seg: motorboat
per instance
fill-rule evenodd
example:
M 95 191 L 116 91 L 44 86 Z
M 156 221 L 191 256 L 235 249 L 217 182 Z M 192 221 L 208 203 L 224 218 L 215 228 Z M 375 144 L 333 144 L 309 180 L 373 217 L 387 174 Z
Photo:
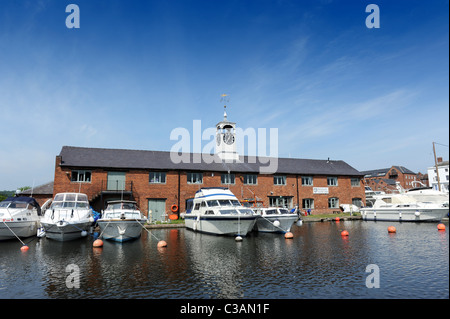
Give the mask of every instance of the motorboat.
M 6 240 L 21 237 L 25 238 L 27 237 L 36 236 L 39 225 L 39 220 L 41 213 L 41 207 L 33 197 L 18 196 L 16 197 L 9 197 L 0 203 L 0 240 Z
M 246 236 L 252 229 L 255 223 L 257 217 L 252 209 L 244 207 L 230 190 L 226 188 L 215 187 L 209 188 L 202 188 L 197 191 L 193 200 L 193 206 L 191 210 L 184 215 L 186 228 L 195 231 L 219 235 L 242 236 Z
M 123 200 L 117 200 L 113 201 L 108 201 L 106 209 L 102 212 L 102 216 L 97 221 L 100 228 L 100 236 L 106 239 L 122 242 L 138 238 L 141 234 L 142 229 L 146 219 L 144 215 L 139 210 L 135 201 Z
M 292 226 L 299 218 L 298 214 L 294 211 L 292 212 L 285 208 L 277 207 L 270 207 L 268 208 L 256 208 L 255 211 L 258 217 L 255 224 L 254 229 L 260 232 L 279 232 L 284 233 L 289 232 Z
M 397 183 L 398 193 L 374 195 L 375 202 L 372 207 L 367 207 L 361 208 L 361 213 L 363 220 L 396 221 L 413 221 L 417 222 L 424 221 L 441 221 L 449 212 L 449 208 L 448 197 L 436 196 L 436 193 L 430 194 L 429 192 L 421 193 L 414 190 L 406 191 Z
M 431 187 L 426 187 L 423 183 L 421 187 L 416 187 L 406 190 L 402 189 L 400 185 L 397 187 L 400 193 L 406 193 L 410 196 L 420 201 L 427 202 L 431 202 L 439 204 L 449 205 L 449 193 L 447 192 L 436 190 Z
M 59 193 L 55 195 L 50 207 L 46 210 L 44 215 L 41 219 L 41 224 L 43 227 L 47 238 L 59 241 L 65 241 L 80 238 L 86 236 L 90 228 L 94 221 L 92 210 L 89 205 L 87 194 L 77 193 Z

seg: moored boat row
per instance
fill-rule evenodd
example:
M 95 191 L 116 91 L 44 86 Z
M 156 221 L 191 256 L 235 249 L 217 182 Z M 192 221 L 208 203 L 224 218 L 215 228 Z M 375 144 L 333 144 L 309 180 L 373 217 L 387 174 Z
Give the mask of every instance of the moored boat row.
M 196 231 L 218 235 L 245 236 L 254 229 L 263 232 L 278 232 L 285 233 L 289 231 L 294 222 L 298 220 L 299 216 L 295 213 L 290 213 L 287 209 L 274 207 L 275 208 L 259 208 L 254 210 L 248 207 L 244 207 L 230 190 L 226 188 L 215 187 L 209 188 L 202 188 L 196 192 L 195 197 L 192 202 L 191 209 L 188 210 L 184 216 L 186 228 Z
M 135 201 L 118 200 L 109 202 L 101 217 L 97 220 L 89 204 L 87 195 L 80 193 L 59 193 L 42 206 L 43 216 L 39 205 L 32 197 L 9 197 L 0 204 L 0 240 L 44 235 L 48 238 L 59 241 L 71 240 L 86 236 L 95 223 L 99 225 L 101 238 L 122 242 L 138 238 L 147 219 L 139 210 Z M 251 231 L 288 233 L 295 222 L 300 219 L 296 211 L 278 207 L 260 208 L 244 207 L 229 189 L 220 187 L 200 188 L 192 200 L 188 201 L 187 211 L 180 216 L 185 220 L 185 227 L 193 231 L 218 235 L 245 236 Z M 448 193 L 427 189 L 416 189 L 405 191 L 399 188 L 399 194 L 384 194 L 374 195 L 374 203 L 372 207 L 361 208 L 362 220 L 393 221 L 440 221 L 449 214 L 449 200 Z

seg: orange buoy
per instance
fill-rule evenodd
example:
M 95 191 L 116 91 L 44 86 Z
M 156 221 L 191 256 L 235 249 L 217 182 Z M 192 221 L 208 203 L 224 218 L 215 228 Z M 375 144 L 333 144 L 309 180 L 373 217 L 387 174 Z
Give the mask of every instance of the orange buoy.
M 175 204 L 174 203 L 171 207 L 171 211 L 174 213 L 178 211 L 178 206 Z
M 441 223 L 437 225 L 437 229 L 440 230 L 445 230 L 446 228 L 447 227 L 443 224 Z
M 293 236 L 292 232 L 286 232 L 285 234 L 285 238 L 288 239 L 292 239 L 293 237 Z
M 167 243 L 163 240 L 162 240 L 158 242 L 157 247 L 159 248 L 166 247 L 167 245 Z
M 340 220 L 339 216 L 338 218 L 337 216 L 335 219 L 336 222 L 339 222 Z
M 388 232 L 391 233 L 396 233 L 396 228 L 393 226 L 389 226 L 388 228 Z
M 170 214 L 169 217 L 170 220 L 177 220 L 178 219 L 178 215 L 176 214 Z
M 103 245 L 103 241 L 100 239 L 98 239 L 93 242 L 93 247 L 98 248 L 98 247 L 102 247 Z
M 29 247 L 27 245 L 23 245 L 20 249 L 22 251 L 28 251 Z
M 350 233 L 346 230 L 344 230 L 341 232 L 341 236 L 348 236 L 349 234 Z

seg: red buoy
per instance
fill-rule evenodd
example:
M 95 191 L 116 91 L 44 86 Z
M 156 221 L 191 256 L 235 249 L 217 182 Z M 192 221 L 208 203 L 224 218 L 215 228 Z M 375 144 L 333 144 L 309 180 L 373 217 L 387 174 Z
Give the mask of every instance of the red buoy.
M 293 237 L 293 236 L 292 232 L 286 232 L 285 234 L 285 238 L 288 239 L 292 239 Z
M 437 229 L 440 230 L 445 230 L 446 228 L 447 227 L 443 224 L 441 223 L 437 225 Z
M 93 242 L 93 247 L 98 248 L 98 247 L 102 247 L 103 245 L 103 241 L 100 239 L 98 239 Z
M 20 249 L 22 251 L 28 251 L 29 247 L 27 245 L 23 245 Z
M 341 236 L 348 236 L 349 234 L 350 233 L 346 230 L 344 230 L 341 232 Z
M 388 228 L 388 232 L 391 233 L 396 233 L 396 228 L 393 226 L 389 226 Z
M 163 240 L 162 240 L 158 242 L 157 246 L 158 248 L 167 247 L 167 243 Z

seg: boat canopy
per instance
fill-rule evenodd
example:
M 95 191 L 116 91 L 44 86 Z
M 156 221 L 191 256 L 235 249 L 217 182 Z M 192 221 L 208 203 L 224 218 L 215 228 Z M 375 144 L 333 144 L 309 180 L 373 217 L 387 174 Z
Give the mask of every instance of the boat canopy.
M 39 215 L 41 214 L 41 210 L 40 206 L 37 201 L 33 198 L 31 197 L 20 196 L 16 197 L 9 197 L 5 199 L 5 200 L 1 202 L 0 207 L 17 208 L 21 208 L 20 204 L 26 204 L 36 208 L 38 212 L 38 216 Z

